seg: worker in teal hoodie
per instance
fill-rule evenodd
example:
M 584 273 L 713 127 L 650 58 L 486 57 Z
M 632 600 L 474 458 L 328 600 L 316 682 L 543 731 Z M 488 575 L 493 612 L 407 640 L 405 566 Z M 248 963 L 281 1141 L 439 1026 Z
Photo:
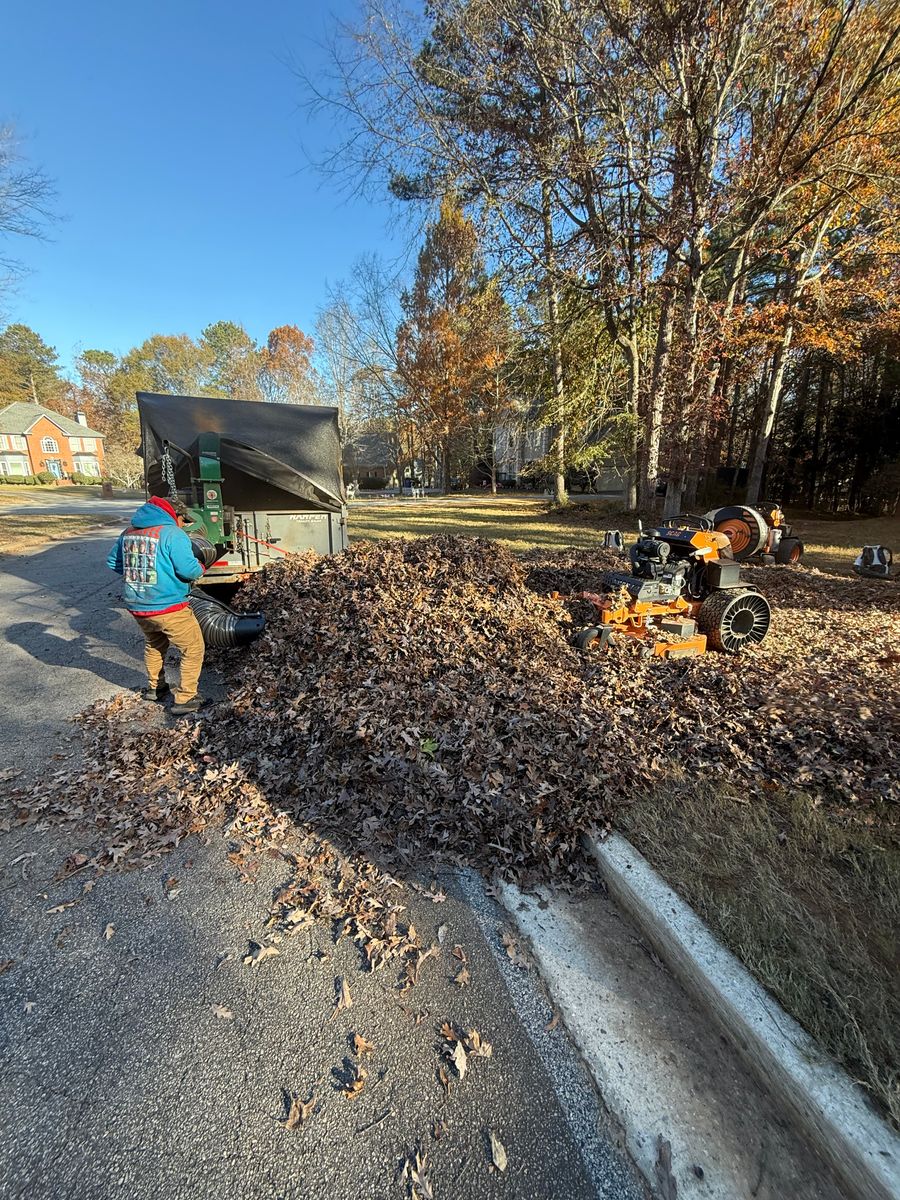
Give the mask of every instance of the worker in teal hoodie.
M 153 497 L 136 511 L 130 525 L 119 537 L 108 556 L 107 565 L 124 577 L 124 604 L 135 619 L 143 635 L 148 684 L 141 693 L 146 700 L 161 702 L 171 690 L 165 676 L 164 660 L 170 645 L 181 651 L 180 681 L 174 692 L 173 713 L 180 715 L 198 711 L 203 702 L 197 691 L 205 648 L 202 632 L 188 602 L 191 584 L 203 574 L 204 567 L 195 554 L 191 540 L 182 527 L 188 515 L 182 502 Z

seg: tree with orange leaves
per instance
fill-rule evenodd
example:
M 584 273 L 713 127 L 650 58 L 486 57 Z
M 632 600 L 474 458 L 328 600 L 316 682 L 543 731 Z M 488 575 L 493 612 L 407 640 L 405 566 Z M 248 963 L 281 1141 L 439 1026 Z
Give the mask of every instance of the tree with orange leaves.
M 261 353 L 261 362 L 258 379 L 264 400 L 279 403 L 315 403 L 319 400 L 312 360 L 315 349 L 314 341 L 295 325 L 285 325 L 272 330 Z
M 403 383 L 402 417 L 418 431 L 421 446 L 438 460 L 444 491 L 450 491 L 455 446 L 459 460 L 471 459 L 472 435 L 477 411 L 483 406 L 488 378 L 497 365 L 496 309 L 480 255 L 476 230 L 453 197 L 448 196 L 441 202 L 439 219 L 429 227 L 419 256 L 413 287 L 402 299 L 404 317 L 397 334 L 398 364 Z

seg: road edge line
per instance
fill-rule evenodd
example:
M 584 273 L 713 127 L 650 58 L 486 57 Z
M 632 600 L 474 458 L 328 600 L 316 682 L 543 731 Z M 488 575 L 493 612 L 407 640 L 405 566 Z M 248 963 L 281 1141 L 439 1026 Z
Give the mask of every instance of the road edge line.
M 614 833 L 603 840 L 586 835 L 585 844 L 597 861 L 612 898 L 641 930 L 676 977 L 703 1004 L 734 1040 L 737 1049 L 766 1089 L 780 1099 L 818 1153 L 857 1200 L 900 1200 L 900 1139 L 875 1112 L 864 1093 L 775 1000 L 623 836 Z

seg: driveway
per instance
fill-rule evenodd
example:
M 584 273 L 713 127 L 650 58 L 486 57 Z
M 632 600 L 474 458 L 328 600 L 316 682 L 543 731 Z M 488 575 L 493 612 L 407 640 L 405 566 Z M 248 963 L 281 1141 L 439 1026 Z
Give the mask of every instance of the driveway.
M 357 948 L 315 927 L 256 968 L 242 963 L 251 939 L 261 940 L 272 893 L 285 878 L 285 861 L 268 857 L 248 882 L 230 865 L 221 833 L 186 841 L 155 869 L 102 876 L 92 889 L 81 874 L 56 883 L 64 859 L 85 843 L 85 834 L 17 825 L 7 818 L 0 848 L 0 1198 L 134 1200 L 168 1198 L 423 1197 L 433 1194 L 421 1182 L 414 1193 L 397 1169 L 418 1150 L 434 1196 L 638 1200 L 646 1192 L 572 1044 L 554 1015 L 535 972 L 512 964 L 500 938 L 511 923 L 475 875 L 449 871 L 438 879 L 447 900 L 439 904 L 406 887 L 401 901 L 425 939 L 466 948 L 472 984 L 460 990 L 447 948 L 424 966 L 420 984 L 402 998 L 386 972 L 362 972 Z M 0 566 L 0 664 L 6 701 L 0 719 L 6 766 L 26 762 L 38 778 L 64 743 L 69 717 L 93 700 L 141 685 L 139 634 L 117 603 L 117 582 L 102 562 L 116 529 L 3 560 Z M 442 1021 L 478 1030 L 494 1048 L 447 1091 L 438 1078 Z M 354 1031 L 374 1043 L 366 1085 L 356 1100 L 344 1094 Z M 317 1102 L 308 1122 L 292 1131 L 281 1124 L 291 1093 Z M 353 1008 L 334 1014 L 335 980 L 343 976 L 351 987 Z M 504 1173 L 491 1163 L 491 1132 L 509 1156 Z

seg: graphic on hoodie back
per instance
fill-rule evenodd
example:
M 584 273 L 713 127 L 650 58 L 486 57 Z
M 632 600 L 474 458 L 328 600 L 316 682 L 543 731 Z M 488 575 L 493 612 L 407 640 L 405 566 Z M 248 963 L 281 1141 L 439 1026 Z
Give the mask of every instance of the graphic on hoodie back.
M 161 525 L 138 530 L 132 527 L 124 532 L 122 550 L 125 582 L 139 595 L 144 588 L 154 586 L 158 581 L 156 562 Z

